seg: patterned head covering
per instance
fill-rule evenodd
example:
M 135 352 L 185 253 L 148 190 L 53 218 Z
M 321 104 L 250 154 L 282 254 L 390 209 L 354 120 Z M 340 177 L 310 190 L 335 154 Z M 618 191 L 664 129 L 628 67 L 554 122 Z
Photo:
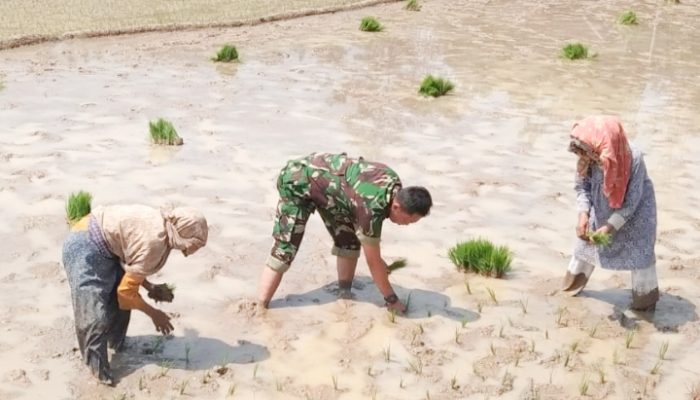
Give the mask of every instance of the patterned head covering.
M 181 250 L 186 256 L 192 254 L 202 247 L 206 245 L 208 234 L 208 228 L 206 218 L 198 211 L 189 207 L 180 207 L 170 210 L 161 210 L 165 225 L 170 248 Z
M 615 209 L 620 208 L 623 204 L 631 171 L 632 154 L 623 128 L 618 118 L 613 116 L 592 116 L 577 122 L 573 125 L 569 150 L 576 153 L 587 155 L 589 157 L 580 157 L 577 168 L 579 175 L 588 175 L 591 159 L 600 164 L 603 171 L 604 180 L 603 185 L 603 192 L 608 200 L 610 207 Z

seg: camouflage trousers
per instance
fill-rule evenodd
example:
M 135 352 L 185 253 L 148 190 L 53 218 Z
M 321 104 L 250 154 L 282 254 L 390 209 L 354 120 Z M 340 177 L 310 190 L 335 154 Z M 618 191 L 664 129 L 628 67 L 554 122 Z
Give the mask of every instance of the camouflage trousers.
M 270 255 L 266 263 L 270 268 L 281 273 L 287 271 L 296 255 L 304 235 L 306 224 L 310 216 L 314 211 L 318 211 L 334 243 L 331 253 L 336 256 L 358 258 L 360 254 L 360 242 L 355 232 L 352 215 L 337 208 L 318 208 L 309 195 L 309 189 L 312 182 L 310 178 L 297 173 L 290 173 L 290 169 L 297 172 L 298 168 L 290 168 L 291 161 L 280 173 L 277 183 L 277 187 L 280 197 L 277 205 L 272 237 L 274 241 Z

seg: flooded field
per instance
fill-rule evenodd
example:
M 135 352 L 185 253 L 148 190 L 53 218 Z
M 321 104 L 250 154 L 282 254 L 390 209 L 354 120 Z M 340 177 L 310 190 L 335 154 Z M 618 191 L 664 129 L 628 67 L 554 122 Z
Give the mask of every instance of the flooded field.
M 700 29 L 700 7 L 695 3 L 511 2 L 427 0 L 419 12 L 406 11 L 400 3 L 247 27 L 159 33 L 54 42 L 0 52 L 0 196 L 5 224 L 0 229 L 0 253 L 6 254 L 0 274 L 0 357 L 0 399 L 168 399 L 172 398 L 317 399 L 692 399 L 693 387 L 700 394 L 700 322 L 696 319 L 700 297 L 700 162 L 695 150 L 700 146 Z M 176 254 L 154 280 L 177 283 L 177 300 L 163 308 L 174 314 L 175 336 L 160 343 L 150 320 L 134 312 L 126 351 L 112 358 L 118 384 L 114 389 L 94 383 L 75 349 L 70 294 L 60 259 L 65 236 L 64 205 L 68 193 L 82 189 L 93 193 L 95 203 L 183 204 L 203 210 L 211 225 L 208 246 L 187 260 Z M 401 299 L 410 296 L 410 312 L 392 322 L 362 260 L 353 300 L 335 299 L 335 259 L 330 254 L 331 242 L 318 215 L 311 218 L 301 250 L 266 314 L 249 307 L 269 249 L 276 196 L 275 178 L 287 159 L 315 151 L 346 152 L 391 165 L 407 185 L 426 185 L 436 202 L 430 216 L 407 228 L 385 223 L 382 252 L 389 262 L 405 256 L 410 264 L 390 277 Z M 572 122 L 593 113 L 619 114 L 632 141 L 645 152 L 658 203 L 657 267 L 662 295 L 655 314 L 642 316 L 624 310 L 631 299 L 629 273 L 597 270 L 583 295 L 571 298 L 558 292 L 575 239 L 574 156 L 566 151 Z M 478 235 L 509 246 L 516 253 L 512 272 L 502 281 L 458 273 L 446 256 L 449 246 Z M 148 120 L 168 118 L 184 139 L 185 145 L 171 151 L 149 145 Z M 456 90 L 441 98 L 424 98 L 416 91 L 427 73 L 449 78 Z M 559 58 L 562 46 L 581 41 L 595 57 L 574 62 Z M 210 59 L 224 42 L 237 45 L 240 63 L 215 65 Z M 359 31 L 360 19 L 372 14 L 386 26 L 378 34 Z M 619 26 L 617 17 L 631 6 L 639 16 L 637 26 Z

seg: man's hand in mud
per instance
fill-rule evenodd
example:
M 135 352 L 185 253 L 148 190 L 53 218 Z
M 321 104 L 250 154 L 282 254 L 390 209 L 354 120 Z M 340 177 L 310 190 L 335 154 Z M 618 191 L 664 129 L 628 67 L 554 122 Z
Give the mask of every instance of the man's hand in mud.
M 392 311 L 398 314 L 403 314 L 406 312 L 407 308 L 400 300 L 395 301 L 397 302 L 391 303 L 386 303 L 386 306 L 389 311 Z
M 152 289 L 148 291 L 148 297 L 158 302 L 172 302 L 174 298 L 173 288 L 167 284 L 156 284 L 158 285 L 152 285 Z

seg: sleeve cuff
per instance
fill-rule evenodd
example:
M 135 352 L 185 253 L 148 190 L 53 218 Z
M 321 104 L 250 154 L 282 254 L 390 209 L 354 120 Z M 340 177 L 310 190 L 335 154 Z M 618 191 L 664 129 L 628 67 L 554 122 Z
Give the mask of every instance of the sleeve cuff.
M 122 310 L 141 309 L 146 304 L 138 292 L 140 286 L 144 279 L 142 277 L 126 273 L 119 284 L 117 291 L 117 297 L 119 308 Z
M 373 237 L 367 236 L 361 232 L 357 232 L 357 236 L 359 240 L 362 244 L 377 245 L 381 242 L 379 237 Z
M 624 225 L 626 221 L 625 220 L 621 215 L 617 213 L 613 213 L 609 218 L 607 222 L 609 224 L 613 226 L 616 231 L 617 231 Z

